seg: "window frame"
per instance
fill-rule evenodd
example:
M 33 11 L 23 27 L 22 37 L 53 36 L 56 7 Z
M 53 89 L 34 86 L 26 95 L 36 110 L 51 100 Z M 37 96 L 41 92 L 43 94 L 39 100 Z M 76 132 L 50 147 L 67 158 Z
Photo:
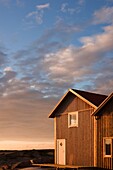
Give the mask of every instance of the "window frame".
M 75 112 L 69 112 L 68 115 L 68 128 L 74 127 L 78 127 L 78 111 L 73 111 Z M 71 117 L 72 115 L 76 115 L 76 123 L 75 124 L 71 124 Z
M 104 157 L 108 157 L 111 158 L 112 156 L 112 138 L 106 137 L 107 138 L 103 138 L 103 155 Z M 110 155 L 107 155 L 106 152 L 106 140 L 110 140 Z

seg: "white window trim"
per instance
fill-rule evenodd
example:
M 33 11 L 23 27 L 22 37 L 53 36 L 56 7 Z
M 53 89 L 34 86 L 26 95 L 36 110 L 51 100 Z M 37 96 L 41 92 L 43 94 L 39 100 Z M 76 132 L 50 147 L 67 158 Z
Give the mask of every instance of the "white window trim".
M 78 115 L 78 111 L 74 111 L 76 112 L 69 112 L 68 115 L 68 128 L 73 127 L 78 127 Z M 77 120 L 76 121 L 77 123 L 75 125 L 71 125 L 70 122 L 70 115 L 74 115 L 75 113 Z
M 112 156 L 112 138 L 108 137 L 104 137 L 106 138 L 103 138 L 103 155 L 104 157 L 108 157 L 111 158 Z M 106 155 L 105 152 L 106 152 L 105 149 L 105 141 L 106 139 L 110 139 L 111 143 L 111 155 Z

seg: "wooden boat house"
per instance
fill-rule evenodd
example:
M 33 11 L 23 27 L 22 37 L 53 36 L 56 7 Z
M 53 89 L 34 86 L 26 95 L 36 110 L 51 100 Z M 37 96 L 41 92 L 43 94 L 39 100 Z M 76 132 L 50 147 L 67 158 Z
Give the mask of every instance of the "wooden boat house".
M 106 133 L 105 138 L 108 133 L 102 125 L 102 123 L 106 122 L 106 120 L 103 120 L 103 115 L 101 112 L 103 111 L 99 106 L 103 101 L 106 101 L 108 99 L 106 95 L 102 95 L 73 89 L 69 89 L 68 91 L 61 99 L 50 114 L 49 113 L 49 118 L 54 118 L 54 126 L 55 148 L 55 164 L 69 165 L 84 166 L 92 167 L 97 165 L 101 166 L 101 162 L 100 165 L 97 160 L 97 156 L 98 156 L 98 160 L 103 161 L 102 158 L 102 154 L 100 158 L 100 156 L 98 152 L 102 150 L 100 149 L 99 151 L 99 147 L 102 147 L 103 136 L 100 137 L 101 130 L 100 128 L 97 134 L 97 128 L 101 127 L 107 134 Z M 113 122 L 109 122 L 111 123 L 109 124 L 105 124 L 107 128 L 113 124 Z M 97 141 L 97 139 L 98 141 L 99 139 L 100 143 L 99 146 Z M 105 139 L 106 143 L 110 141 Z M 105 107 L 104 103 L 101 107 Z M 113 132 L 113 127 L 112 125 L 112 127 L 111 131 Z M 109 136 L 113 136 L 112 132 Z M 101 110 L 98 110 L 98 106 L 100 109 Z M 99 119 L 97 121 L 97 118 L 101 118 Z M 91 115 L 94 113 L 94 116 Z M 111 142 L 111 137 L 110 140 Z M 112 120 L 113 121 L 113 117 Z
M 97 166 L 100 167 L 111 169 L 113 169 L 113 93 L 107 97 L 101 104 L 98 108 L 93 114 L 96 117 L 97 121 Z

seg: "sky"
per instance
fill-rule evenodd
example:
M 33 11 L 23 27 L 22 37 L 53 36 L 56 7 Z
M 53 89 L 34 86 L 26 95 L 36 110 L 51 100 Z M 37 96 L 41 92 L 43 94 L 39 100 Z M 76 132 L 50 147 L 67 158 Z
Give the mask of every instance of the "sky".
M 54 140 L 53 137 L 53 120 L 48 118 L 48 115 L 65 92 L 70 88 L 85 90 L 108 95 L 113 91 L 113 0 L 0 0 L 0 149 L 32 149 L 47 147 L 53 147 Z

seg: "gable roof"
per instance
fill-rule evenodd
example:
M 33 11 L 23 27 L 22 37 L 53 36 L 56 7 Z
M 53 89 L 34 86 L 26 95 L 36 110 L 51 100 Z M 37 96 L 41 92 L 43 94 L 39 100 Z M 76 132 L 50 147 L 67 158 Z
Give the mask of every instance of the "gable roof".
M 66 98 L 68 97 L 69 93 L 72 93 L 73 94 L 82 100 L 96 109 L 97 109 L 97 108 L 100 104 L 100 103 L 104 101 L 107 96 L 105 95 L 98 94 L 85 91 L 78 90 L 74 89 L 69 89 L 67 93 L 65 94 L 64 95 L 61 99 L 57 104 L 50 114 L 49 113 L 49 118 L 54 118 L 56 116 L 55 113 L 56 109 L 61 106 L 61 105 Z
M 74 91 L 85 98 L 86 99 L 93 104 L 98 107 L 107 97 L 106 95 L 105 95 L 94 93 L 83 91 L 73 89 L 73 91 Z
M 111 93 L 99 106 L 96 110 L 97 111 L 94 111 L 92 115 L 94 116 L 98 116 L 100 114 L 99 110 L 100 112 L 102 108 L 112 99 L 113 95 L 113 93 Z

